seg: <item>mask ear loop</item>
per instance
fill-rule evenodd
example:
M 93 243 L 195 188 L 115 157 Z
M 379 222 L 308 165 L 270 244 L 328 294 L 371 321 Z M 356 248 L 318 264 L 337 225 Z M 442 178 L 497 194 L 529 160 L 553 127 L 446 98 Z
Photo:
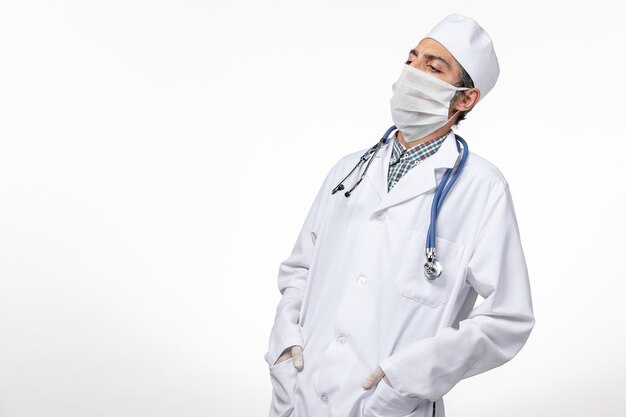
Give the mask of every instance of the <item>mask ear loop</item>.
M 452 120 L 455 116 L 461 112 L 461 110 L 457 110 L 447 121 L 446 124 L 450 122 L 450 120 Z
M 456 91 L 463 91 L 468 90 L 471 88 L 467 87 L 458 87 L 457 86 Z M 461 112 L 461 110 L 457 110 L 448 120 L 448 122 L 455 116 L 459 113 Z
M 461 110 L 457 110 L 453 115 L 448 118 L 446 122 L 442 127 L 449 123 L 457 114 L 461 112 Z M 459 90 L 458 91 L 470 89 L 466 87 L 461 87 L 457 89 Z M 431 134 L 434 132 L 431 132 L 427 134 Z
M 437 129 L 435 129 L 435 131 L 437 130 L 442 128 L 443 126 L 447 125 L 450 121 L 451 120 L 456 116 L 456 114 L 460 113 L 460 110 L 456 110 L 458 111 L 456 112 L 449 118 L 448 119 L 445 124 L 444 124 L 440 127 Z M 433 131 L 424 136 L 425 138 L 428 135 L 432 134 L 434 131 Z M 423 139 L 422 137 L 420 140 Z

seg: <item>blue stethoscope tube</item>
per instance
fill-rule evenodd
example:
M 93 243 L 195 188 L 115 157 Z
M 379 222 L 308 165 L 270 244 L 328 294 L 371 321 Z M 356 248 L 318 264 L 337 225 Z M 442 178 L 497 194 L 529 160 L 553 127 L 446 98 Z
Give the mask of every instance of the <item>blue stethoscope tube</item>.
M 427 261 L 424 265 L 424 271 L 425 277 L 429 280 L 433 280 L 440 276 L 442 272 L 442 264 L 437 260 L 435 251 L 436 219 L 442 204 L 464 167 L 469 153 L 466 141 L 459 134 L 454 133 L 456 140 L 457 149 L 460 153 L 462 144 L 462 154 L 460 160 L 455 167 L 446 169 L 441 181 L 437 187 L 432 201 L 430 223 L 426 241 L 426 247 L 425 252 Z M 395 125 L 390 127 L 379 141 L 362 155 L 356 165 L 332 191 L 332 194 L 344 189 L 343 182 L 359 167 L 367 161 L 367 164 L 361 176 L 351 189 L 343 194 L 348 198 L 362 180 L 375 156 L 383 145 L 387 144 L 389 140 L 389 135 L 398 128 Z M 449 175 L 454 171 L 451 177 Z

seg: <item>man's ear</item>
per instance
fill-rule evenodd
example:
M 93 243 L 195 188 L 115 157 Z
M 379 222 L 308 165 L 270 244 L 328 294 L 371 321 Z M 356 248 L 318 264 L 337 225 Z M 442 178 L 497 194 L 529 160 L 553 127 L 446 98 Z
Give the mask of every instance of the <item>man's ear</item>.
M 462 95 L 460 95 L 454 104 L 454 110 L 463 111 L 467 111 L 471 109 L 478 101 L 480 97 L 480 90 L 477 88 L 471 88 L 464 91 Z

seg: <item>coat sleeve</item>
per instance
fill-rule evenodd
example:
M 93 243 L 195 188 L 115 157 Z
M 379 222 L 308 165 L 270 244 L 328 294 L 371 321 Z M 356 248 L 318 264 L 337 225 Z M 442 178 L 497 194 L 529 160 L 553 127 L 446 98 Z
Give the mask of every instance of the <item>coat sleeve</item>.
M 467 265 L 466 279 L 485 300 L 470 312 L 467 318 L 459 322 L 458 329 L 446 326 L 434 336 L 409 344 L 385 359 L 379 364 L 387 376 L 392 386 L 405 395 L 426 398 L 432 401 L 437 401 L 461 380 L 500 366 L 514 357 L 527 341 L 535 322 L 532 304 L 529 279 L 512 199 L 507 182 L 499 182 L 493 187 L 483 213 L 474 248 Z
M 278 290 L 282 295 L 276 309 L 274 323 L 270 333 L 268 350 L 263 357 L 269 365 L 273 365 L 285 348 L 294 345 L 302 345 L 302 337 L 300 331 L 299 321 L 300 311 L 309 271 L 321 222 L 328 200 L 332 197 L 331 192 L 335 185 L 333 174 L 341 159 L 328 173 L 315 198 L 310 208 L 296 240 L 290 255 L 280 263 L 277 280 Z

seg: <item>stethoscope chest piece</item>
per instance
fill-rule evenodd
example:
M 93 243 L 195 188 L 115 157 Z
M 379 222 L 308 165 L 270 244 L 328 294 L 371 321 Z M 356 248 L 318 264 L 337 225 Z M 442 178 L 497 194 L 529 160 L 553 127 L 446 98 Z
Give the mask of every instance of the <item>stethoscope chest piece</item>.
M 424 265 L 424 273 L 425 277 L 429 280 L 433 280 L 437 278 L 441 275 L 443 268 L 441 264 L 435 257 L 435 248 L 426 248 L 426 255 L 427 261 Z
M 429 280 L 433 280 L 440 276 L 442 272 L 442 266 L 441 264 L 438 260 L 434 259 L 430 261 L 427 261 L 424 265 L 424 271 L 425 277 Z

